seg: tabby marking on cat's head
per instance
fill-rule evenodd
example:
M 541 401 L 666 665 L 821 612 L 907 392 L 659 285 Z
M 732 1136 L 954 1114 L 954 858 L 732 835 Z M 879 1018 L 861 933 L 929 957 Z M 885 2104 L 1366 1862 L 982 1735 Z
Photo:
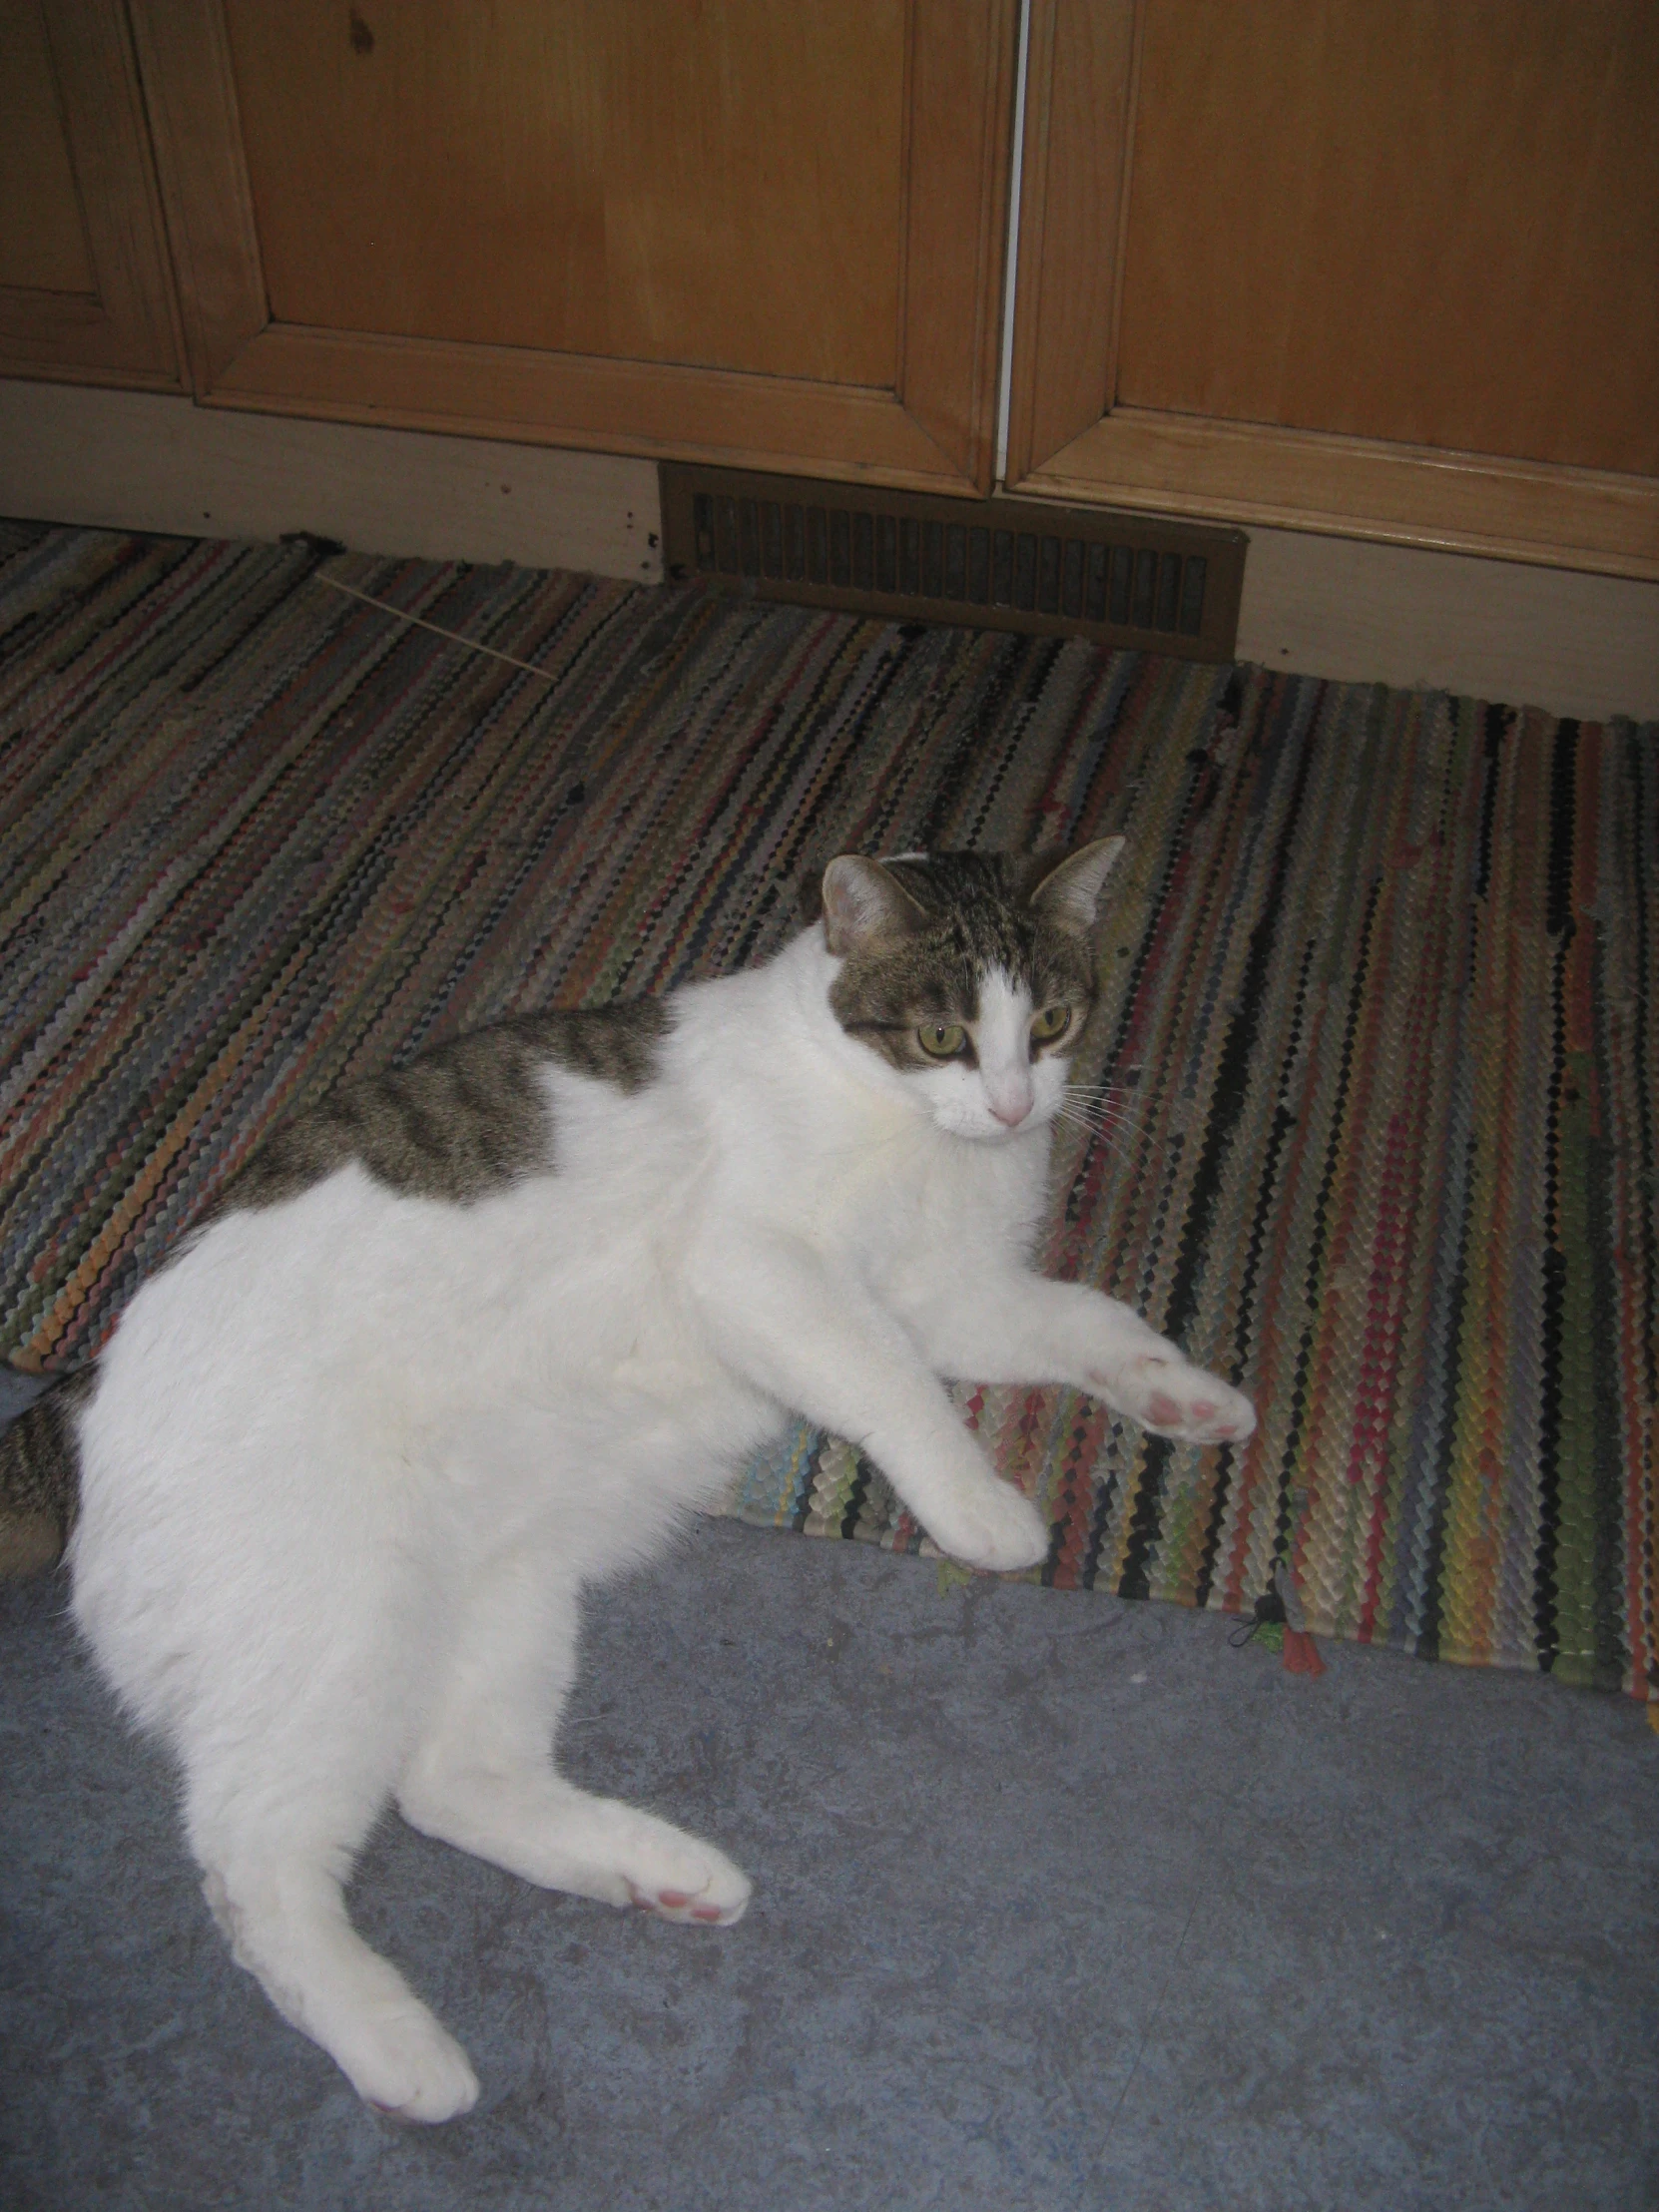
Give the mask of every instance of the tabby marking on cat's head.
M 893 1087 L 950 1134 L 997 1142 L 1049 1124 L 1063 1101 L 1069 1061 L 1096 997 L 1094 938 L 1096 901 L 1125 840 L 1114 836 L 1064 858 L 948 853 L 879 861 L 847 854 L 830 863 L 822 884 L 824 940 L 841 963 L 829 997 L 840 1027 L 903 1081 Z

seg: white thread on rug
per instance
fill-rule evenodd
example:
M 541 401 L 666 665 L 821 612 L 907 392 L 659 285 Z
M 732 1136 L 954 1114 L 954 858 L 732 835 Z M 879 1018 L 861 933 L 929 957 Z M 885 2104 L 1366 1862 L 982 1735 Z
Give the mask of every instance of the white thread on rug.
M 472 651 L 496 659 L 551 683 L 557 680 L 556 675 L 423 618 L 415 616 L 358 589 L 313 570 L 311 579 L 394 617 L 403 623 L 422 628 Z

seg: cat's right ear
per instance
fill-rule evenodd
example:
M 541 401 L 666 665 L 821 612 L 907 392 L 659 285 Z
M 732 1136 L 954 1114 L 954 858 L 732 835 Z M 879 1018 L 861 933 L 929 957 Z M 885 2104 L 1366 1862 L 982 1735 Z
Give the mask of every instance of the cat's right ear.
M 824 874 L 822 887 L 824 924 L 828 949 L 838 958 L 877 940 L 909 935 L 924 925 L 925 913 L 878 861 L 854 855 L 842 855 L 831 861 Z
M 1090 843 L 1054 866 L 1030 893 L 1031 905 L 1057 927 L 1085 936 L 1095 927 L 1097 902 L 1103 885 L 1127 844 L 1123 836 L 1111 836 Z

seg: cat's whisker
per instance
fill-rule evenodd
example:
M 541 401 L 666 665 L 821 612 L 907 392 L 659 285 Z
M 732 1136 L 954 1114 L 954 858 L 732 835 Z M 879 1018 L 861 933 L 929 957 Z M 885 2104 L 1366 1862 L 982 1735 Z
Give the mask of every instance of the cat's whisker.
M 1064 1095 L 1069 1103 L 1092 1110 L 1105 1111 L 1128 1117 L 1136 1111 L 1137 1103 L 1144 1112 L 1147 1102 L 1135 1100 L 1133 1094 L 1106 1087 L 1084 1086 L 1067 1086 Z
M 1115 1115 L 1108 1110 L 1100 1110 L 1063 1102 L 1056 1112 L 1056 1120 L 1103 1138 L 1114 1153 L 1125 1157 L 1134 1147 L 1160 1158 L 1166 1150 L 1164 1141 L 1152 1134 L 1140 1119 Z
M 1132 1089 L 1122 1086 L 1102 1085 L 1098 1086 L 1068 1085 L 1064 1088 L 1066 1096 L 1076 1102 L 1105 1107 L 1125 1113 L 1137 1110 L 1147 1110 L 1152 1102 Z
M 1138 1134 L 1147 1130 L 1148 1125 L 1143 1120 L 1077 1107 L 1068 1107 L 1067 1111 L 1079 1120 L 1084 1120 L 1097 1127 L 1110 1129 L 1125 1134 Z
M 1076 1128 L 1090 1128 L 1099 1137 L 1126 1137 L 1133 1134 L 1133 1130 L 1127 1130 L 1115 1122 L 1104 1122 L 1093 1115 L 1082 1113 L 1060 1113 L 1054 1117 Z
M 1115 1138 L 1126 1134 L 1123 1126 L 1106 1117 L 1097 1116 L 1074 1108 L 1062 1107 L 1057 1110 L 1055 1118 L 1075 1127 L 1087 1129 L 1096 1133 L 1109 1135 Z
M 1112 1101 L 1106 1100 L 1071 1099 L 1065 1102 L 1071 1111 L 1086 1113 L 1097 1119 L 1108 1120 L 1120 1126 L 1143 1126 L 1151 1118 L 1143 1112 L 1134 1112 Z
M 1127 1126 L 1145 1123 L 1151 1116 L 1157 1102 L 1126 1085 L 1066 1085 L 1066 1101 L 1085 1110 L 1107 1113 Z

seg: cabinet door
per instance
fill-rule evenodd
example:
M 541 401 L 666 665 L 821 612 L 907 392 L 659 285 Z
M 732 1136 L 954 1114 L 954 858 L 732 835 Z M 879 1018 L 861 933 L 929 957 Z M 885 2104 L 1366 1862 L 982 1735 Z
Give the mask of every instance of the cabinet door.
M 213 401 L 578 445 L 713 458 L 973 491 L 990 483 L 1015 29 L 1013 0 L 133 0 L 199 395 Z
M 1643 0 L 1033 0 L 1009 455 L 1009 481 L 1066 495 L 1480 550 L 1645 576 L 1659 571 L 1659 12 Z
M 125 10 L 117 0 L 0 0 L 0 372 L 179 389 L 182 365 L 169 264 Z

